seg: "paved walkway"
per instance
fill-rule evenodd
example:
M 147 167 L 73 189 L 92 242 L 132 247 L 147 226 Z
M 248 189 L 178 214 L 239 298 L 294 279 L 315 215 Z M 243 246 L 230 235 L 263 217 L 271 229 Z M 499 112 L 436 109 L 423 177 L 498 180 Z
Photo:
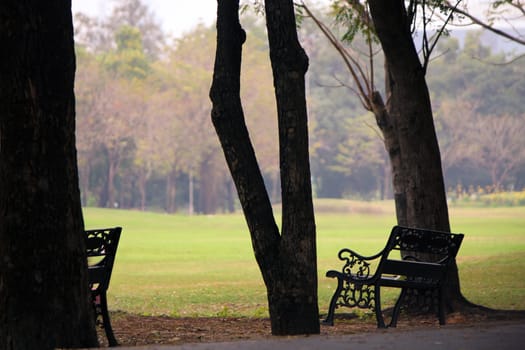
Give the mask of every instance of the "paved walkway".
M 525 322 L 513 322 L 505 323 L 499 322 L 468 327 L 449 325 L 443 327 L 408 330 L 399 330 L 395 329 L 379 330 L 373 333 L 338 336 L 319 336 L 277 337 L 265 340 L 241 341 L 236 342 L 188 344 L 175 346 L 154 346 L 127 348 L 121 346 L 118 350 L 256 350 L 379 350 L 383 349 L 388 350 L 518 350 L 525 349 Z

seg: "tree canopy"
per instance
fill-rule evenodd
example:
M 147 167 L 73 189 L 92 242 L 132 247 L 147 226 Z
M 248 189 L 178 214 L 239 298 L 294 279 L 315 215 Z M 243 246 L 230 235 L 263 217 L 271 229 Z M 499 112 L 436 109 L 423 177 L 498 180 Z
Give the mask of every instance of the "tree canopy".
M 78 142 L 83 205 L 117 206 L 159 210 L 210 213 L 238 208 L 238 203 L 232 199 L 232 183 L 225 174 L 225 165 L 207 117 L 211 107 L 207 102 L 207 87 L 211 80 L 214 44 L 214 29 L 200 25 L 160 50 L 157 57 L 151 57 L 139 39 L 149 35 L 146 29 L 126 23 L 124 27 L 114 29 L 101 25 L 85 26 L 95 22 L 116 22 L 110 18 L 96 20 L 76 15 L 84 20 L 78 25 L 93 36 L 79 35 L 77 43 L 77 76 Z M 314 195 L 321 197 L 377 199 L 393 197 L 386 153 L 382 150 L 380 134 L 372 119 L 366 118 L 360 100 L 354 96 L 346 70 L 340 59 L 316 29 L 304 20 L 300 30 L 300 38 L 310 57 L 310 68 L 307 77 L 307 90 L 310 115 L 310 151 Z M 460 120 L 445 128 L 444 109 L 459 98 L 472 105 L 484 116 L 510 115 L 519 121 L 524 118 L 520 110 L 523 85 L 523 67 L 519 60 L 508 65 L 492 64 L 509 60 L 514 53 L 490 45 L 494 42 L 486 32 L 452 30 L 451 35 L 443 38 L 434 50 L 435 58 L 429 66 L 427 75 L 442 151 L 458 149 L 458 142 L 467 139 L 451 136 Z M 276 139 L 277 120 L 265 117 L 276 112 L 271 102 L 273 92 L 267 83 L 272 79 L 267 57 L 267 44 L 263 20 L 247 11 L 240 19 L 248 34 L 244 52 L 241 93 L 248 117 L 247 122 L 265 181 L 273 201 L 278 201 L 279 184 Z M 462 162 L 449 157 L 443 157 L 446 188 L 452 191 L 458 186 L 491 189 L 496 188 L 489 167 L 475 161 L 487 140 L 478 139 L 477 154 L 472 150 Z M 499 189 L 523 189 L 524 160 L 517 153 L 514 164 L 499 184 Z M 121 29 L 134 32 L 135 38 L 133 48 L 119 53 L 116 38 Z M 117 66 L 123 72 L 139 74 L 135 77 L 113 76 Z M 356 37 L 355 52 L 360 52 L 367 47 Z M 376 69 L 376 85 L 384 80 L 381 69 Z M 463 115 L 474 123 L 475 112 Z M 102 51 L 100 39 L 109 38 Z M 376 66 L 381 67 L 381 57 L 376 57 Z M 463 129 L 462 136 L 474 131 Z M 113 146 L 103 149 L 110 141 Z

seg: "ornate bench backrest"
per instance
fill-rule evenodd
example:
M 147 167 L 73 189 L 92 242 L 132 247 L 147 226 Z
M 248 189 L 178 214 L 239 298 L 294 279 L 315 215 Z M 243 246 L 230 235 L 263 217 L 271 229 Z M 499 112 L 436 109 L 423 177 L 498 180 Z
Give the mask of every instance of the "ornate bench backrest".
M 382 271 L 386 274 L 392 274 L 403 275 L 408 278 L 423 278 L 438 281 L 446 271 L 447 266 L 451 263 L 456 256 L 461 244 L 464 235 L 431 230 L 411 228 L 395 226 L 392 230 L 389 240 L 385 249 L 382 264 Z M 399 251 L 400 253 L 398 257 L 393 256 L 393 251 Z
M 88 259 L 88 266 L 89 282 L 92 288 L 107 290 L 109 283 L 117 250 L 118 245 L 122 228 L 120 227 L 113 228 L 101 229 L 85 230 L 86 248 Z

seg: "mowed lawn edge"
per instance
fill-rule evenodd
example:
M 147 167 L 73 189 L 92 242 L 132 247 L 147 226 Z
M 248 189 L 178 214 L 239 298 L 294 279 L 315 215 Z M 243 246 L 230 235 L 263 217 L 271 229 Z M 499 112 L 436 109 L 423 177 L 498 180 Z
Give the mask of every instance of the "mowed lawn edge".
M 108 295 L 110 309 L 146 315 L 193 316 L 234 316 L 260 317 L 268 316 L 265 289 L 253 253 L 249 234 L 242 214 L 198 215 L 194 216 L 112 209 L 84 208 L 85 228 L 123 226 L 123 231 Z M 525 207 L 504 208 L 450 208 L 452 232 L 464 232 L 466 236 L 458 257 L 462 291 L 470 301 L 494 308 L 505 309 L 525 309 L 525 279 L 515 277 L 522 276 L 525 266 Z M 336 282 L 325 277 L 326 269 L 340 269 L 341 263 L 337 258 L 338 249 L 348 247 L 364 254 L 373 254 L 382 249 L 395 220 L 391 202 L 359 202 L 339 200 L 321 200 L 316 203 L 316 215 L 319 281 L 319 304 L 321 313 L 325 313 Z M 387 305 L 396 297 L 397 291 L 389 291 L 383 296 Z

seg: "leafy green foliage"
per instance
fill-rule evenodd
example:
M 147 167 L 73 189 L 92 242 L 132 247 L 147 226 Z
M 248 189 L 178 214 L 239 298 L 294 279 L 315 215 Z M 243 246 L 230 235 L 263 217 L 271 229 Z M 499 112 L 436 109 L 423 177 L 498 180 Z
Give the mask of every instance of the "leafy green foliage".
M 525 206 L 525 191 L 509 192 L 502 192 L 486 193 L 481 189 L 472 193 L 463 193 L 463 195 L 455 198 L 453 204 L 461 206 L 469 206 L 492 207 L 504 207 Z
M 120 76 L 129 79 L 144 79 L 148 76 L 150 69 L 150 64 L 144 52 L 142 45 L 142 39 L 140 31 L 136 28 L 128 26 L 124 26 L 120 28 L 115 37 L 117 46 L 116 50 L 107 54 L 104 59 L 104 66 L 116 76 Z
M 463 100 L 475 101 L 477 105 L 475 112 L 488 116 L 510 114 L 516 116 L 522 114 L 522 105 L 518 97 L 525 91 L 525 83 L 521 77 L 525 72 L 524 66 L 520 64 L 498 64 L 505 61 L 511 53 L 494 52 L 485 42 L 486 38 L 482 32 L 467 32 L 461 49 L 456 38 L 448 38 L 442 41 L 438 48 L 440 57 L 434 61 L 430 67 L 428 77 L 429 84 L 438 105 L 443 98 L 455 96 L 461 96 Z
M 368 10 L 366 2 L 362 3 L 359 1 L 352 1 L 334 0 L 331 5 L 332 15 L 335 19 L 335 23 L 341 28 L 343 28 L 343 33 L 341 37 L 342 42 L 349 44 L 353 42 L 357 35 L 361 35 L 366 38 L 367 42 L 371 41 L 378 43 L 374 28 Z

